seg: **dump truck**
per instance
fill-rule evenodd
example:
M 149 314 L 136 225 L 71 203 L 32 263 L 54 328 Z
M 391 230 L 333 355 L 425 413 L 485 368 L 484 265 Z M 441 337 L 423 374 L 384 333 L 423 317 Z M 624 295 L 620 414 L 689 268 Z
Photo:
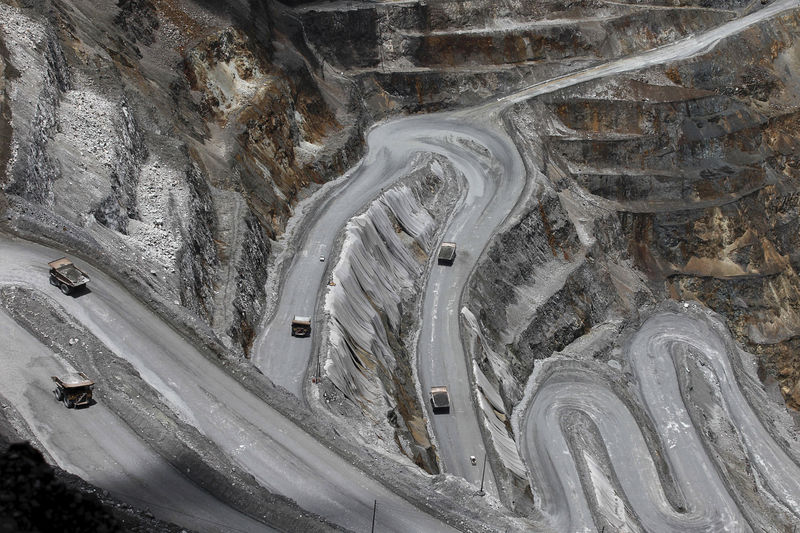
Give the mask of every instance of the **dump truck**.
M 303 316 L 294 316 L 291 325 L 291 332 L 292 336 L 301 337 L 306 337 L 310 336 L 311 332 L 311 318 Z
M 449 413 L 450 407 L 450 403 L 449 394 L 446 386 L 437 386 L 430 389 L 430 399 L 434 414 L 441 413 Z
M 56 382 L 56 387 L 53 391 L 56 400 L 63 402 L 67 408 L 89 405 L 92 400 L 92 393 L 94 386 L 94 382 L 89 379 L 83 372 L 70 373 L 62 379 L 56 376 L 51 376 L 52 381 Z
M 456 254 L 456 244 L 452 242 L 442 242 L 439 249 L 438 258 L 438 265 L 452 265 L 454 261 Z
M 84 287 L 90 280 L 88 276 L 74 265 L 70 259 L 64 257 L 47 263 L 50 268 L 49 275 L 51 284 L 59 288 L 63 294 L 68 295 L 77 289 Z

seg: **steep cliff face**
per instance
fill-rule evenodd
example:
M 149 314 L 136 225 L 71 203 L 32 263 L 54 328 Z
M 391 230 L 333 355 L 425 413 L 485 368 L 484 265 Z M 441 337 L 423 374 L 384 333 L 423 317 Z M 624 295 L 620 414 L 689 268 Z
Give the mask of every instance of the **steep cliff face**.
M 458 184 L 450 169 L 435 160 L 424 164 L 410 175 L 407 183 L 386 191 L 361 215 L 353 219 L 346 228 L 340 260 L 333 272 L 324 305 L 328 316 L 325 372 L 331 383 L 324 382 L 324 398 L 333 411 L 348 417 L 348 425 L 360 427 L 365 416 L 371 422 L 359 432 L 365 443 L 375 444 L 376 434 L 381 447 L 393 452 L 399 450 L 415 463 L 430 473 L 439 473 L 440 467 L 425 421 L 425 410 L 418 400 L 415 348 L 418 309 L 425 270 L 429 265 L 438 230 L 452 205 Z
M 659 5 L 600 2 L 585 3 L 541 2 L 536 3 L 448 2 L 428 3 L 354 3 L 347 6 L 319 4 L 298 8 L 305 38 L 321 62 L 356 77 L 373 112 L 392 113 L 399 109 L 434 110 L 455 105 L 472 104 L 495 95 L 575 68 L 657 46 L 722 23 L 747 6 L 745 2 L 686 3 Z
M 229 346 L 247 353 L 261 310 L 270 240 L 281 233 L 297 199 L 354 163 L 362 147 L 360 118 L 348 113 L 346 100 L 330 107 L 305 62 L 286 36 L 273 30 L 269 6 L 232 3 L 215 7 L 161 0 L 128 0 L 101 6 L 79 1 L 38 1 L 27 9 L 0 4 L 3 16 L 1 58 L 3 73 L 0 128 L 5 140 L 0 157 L 3 168 L 3 203 L 11 206 L 4 218 L 10 229 L 80 249 L 158 293 L 170 305 L 180 305 L 211 326 Z
M 488 344 L 474 353 L 478 365 L 501 394 L 508 413 L 516 406 L 537 359 L 550 357 L 581 338 L 597 337 L 596 331 L 636 318 L 640 306 L 666 298 L 697 300 L 725 316 L 737 339 L 758 356 L 760 375 L 767 385 L 777 383 L 788 405 L 797 408 L 800 399 L 796 353 L 798 326 L 796 161 L 797 89 L 796 15 L 789 15 L 756 27 L 698 58 L 553 93 L 508 115 L 530 166 L 544 178 L 520 213 L 495 240 L 472 279 L 467 301 Z M 591 357 L 605 359 L 608 355 L 601 350 Z
M 467 300 L 470 311 L 475 314 L 481 331 L 490 340 L 489 347 L 501 355 L 499 360 L 484 353 L 476 358 L 481 369 L 503 395 L 506 412 L 510 413 L 521 398 L 529 376 L 538 360 L 549 357 L 604 322 L 628 316 L 650 297 L 645 284 L 633 268 L 633 264 L 619 244 L 622 234 L 619 223 L 593 206 L 583 210 L 573 204 L 586 201 L 565 190 L 561 195 L 547 189 L 529 201 L 523 215 L 501 234 L 491 247 L 472 279 Z M 593 235 L 587 239 L 585 235 L 602 226 L 604 232 L 612 236 L 611 246 Z M 578 217 L 588 220 L 587 228 L 576 229 L 573 220 Z M 581 239 L 577 232 L 585 232 Z
M 271 62 L 271 51 L 260 48 L 241 31 L 227 29 L 203 40 L 187 53 L 186 70 L 192 89 L 197 92 L 198 104 L 205 119 L 222 130 L 210 134 L 221 142 L 231 142 L 229 155 L 247 187 L 249 204 L 273 237 L 280 233 L 298 195 L 313 182 L 319 183 L 330 177 L 332 172 L 320 158 L 320 152 L 331 153 L 336 148 L 327 135 L 340 131 L 342 127 L 316 90 L 313 79 L 304 68 L 300 57 L 285 57 L 283 69 Z
M 645 85 L 630 81 L 631 99 L 646 98 L 647 104 L 637 102 L 638 130 L 631 124 L 600 128 L 578 147 L 568 140 L 555 140 L 554 152 L 580 149 L 583 167 L 574 171 L 575 178 L 596 195 L 618 203 L 623 228 L 635 263 L 656 282 L 663 280 L 665 294 L 677 299 L 697 299 L 725 316 L 738 339 L 759 356 L 762 379 L 778 382 L 788 405 L 798 408 L 800 397 L 795 352 L 798 331 L 797 223 L 798 209 L 796 186 L 797 77 L 793 74 L 797 58 L 797 15 L 789 15 L 751 30 L 707 56 L 678 65 L 662 73 L 648 72 Z M 659 152 L 652 149 L 653 138 L 658 140 Z M 625 116 L 607 111 L 603 115 Z
M 55 116 L 60 94 L 70 88 L 70 76 L 65 64 L 64 56 L 53 29 L 45 25 L 33 24 L 13 8 L 2 5 L 3 17 L 6 22 L 4 40 L 4 100 L 3 113 L 5 124 L 4 188 L 7 192 L 38 203 L 52 204 L 54 197 L 52 189 L 53 183 L 60 175 L 60 171 L 43 148 L 56 125 Z M 18 87 L 24 85 L 32 87 L 33 95 L 23 101 Z M 29 47 L 17 49 L 15 39 L 19 39 Z

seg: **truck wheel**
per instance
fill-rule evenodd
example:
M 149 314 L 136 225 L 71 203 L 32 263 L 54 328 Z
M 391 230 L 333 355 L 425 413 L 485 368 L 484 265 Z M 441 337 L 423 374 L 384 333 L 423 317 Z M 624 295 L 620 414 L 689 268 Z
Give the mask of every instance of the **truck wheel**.
M 69 399 L 65 397 L 64 396 L 63 401 L 64 405 L 68 408 L 72 408 L 74 407 L 74 403 Z
M 49 277 L 50 284 L 57 287 L 59 286 L 59 282 L 52 276 Z
M 73 289 L 64 283 L 61 283 L 60 285 L 60 289 L 63 294 L 68 295 L 69 295 L 72 290 Z
M 53 392 L 56 401 L 62 401 L 63 399 L 63 395 L 59 389 L 54 389 Z

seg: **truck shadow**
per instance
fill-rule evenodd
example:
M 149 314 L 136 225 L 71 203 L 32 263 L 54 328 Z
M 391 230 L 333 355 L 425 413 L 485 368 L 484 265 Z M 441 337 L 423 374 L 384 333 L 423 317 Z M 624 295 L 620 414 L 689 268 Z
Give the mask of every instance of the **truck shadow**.
M 79 298 L 86 295 L 91 293 L 92 291 L 88 287 L 84 285 L 84 286 L 77 288 L 74 289 L 67 295 L 73 298 Z

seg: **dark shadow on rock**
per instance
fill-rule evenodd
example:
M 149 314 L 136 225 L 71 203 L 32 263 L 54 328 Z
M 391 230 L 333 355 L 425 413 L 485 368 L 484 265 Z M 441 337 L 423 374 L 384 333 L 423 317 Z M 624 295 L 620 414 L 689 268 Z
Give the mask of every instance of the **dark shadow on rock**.
M 23 532 L 45 532 L 52 531 L 69 532 L 92 531 L 100 533 L 123 531 L 120 523 L 94 496 L 73 490 L 56 478 L 54 471 L 45 461 L 41 453 L 26 443 L 14 443 L 0 455 L 0 533 Z

